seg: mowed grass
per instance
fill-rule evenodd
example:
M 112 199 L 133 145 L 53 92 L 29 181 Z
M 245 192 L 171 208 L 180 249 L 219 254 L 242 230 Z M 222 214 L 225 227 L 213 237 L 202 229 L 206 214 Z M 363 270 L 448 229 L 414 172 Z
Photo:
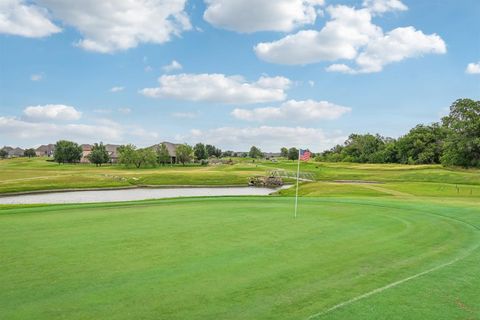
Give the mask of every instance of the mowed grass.
M 456 199 L 476 200 L 480 203 L 480 185 L 468 185 L 460 184 L 438 183 L 408 182 L 367 183 L 357 182 L 352 183 L 326 182 L 302 182 L 299 187 L 299 195 L 311 197 L 349 197 L 354 196 L 377 197 L 392 197 L 406 198 L 419 197 Z M 295 196 L 295 188 L 290 188 L 282 190 L 278 194 L 285 196 Z
M 247 197 L 179 199 L 118 204 L 64 205 L 5 209 L 0 211 L 0 319 L 450 319 L 478 319 L 480 315 L 480 211 L 476 198 L 462 204 L 434 204 L 428 201 L 402 200 L 358 194 L 357 198 L 337 197 L 322 198 L 306 197 L 300 199 L 298 219 L 293 219 L 293 199 L 288 197 Z M 376 289 L 433 268 L 438 269 L 383 291 L 328 312 L 330 308 Z
M 120 165 L 107 165 L 100 167 L 88 164 L 59 164 L 49 161 L 45 158 L 18 158 L 16 159 L 0 160 L 0 193 L 23 192 L 43 190 L 90 188 L 103 188 L 128 187 L 142 185 L 247 185 L 249 176 L 265 174 L 265 170 L 252 163 L 248 164 L 238 163 L 234 165 L 202 166 L 184 166 L 178 165 L 153 168 L 126 168 Z
M 257 175 L 266 175 L 270 171 L 281 170 L 295 176 L 296 168 L 296 161 L 256 161 L 245 159 L 234 159 L 234 165 L 190 166 L 169 166 L 154 168 L 144 168 L 140 169 L 128 168 L 118 165 L 97 167 L 87 164 L 59 164 L 49 161 L 45 158 L 19 159 L 0 160 L 0 193 L 23 192 L 44 190 L 88 188 L 127 187 L 147 185 L 162 186 L 189 185 L 241 185 L 246 186 L 250 177 Z M 407 183 L 423 183 L 423 188 L 418 192 L 428 196 L 445 196 L 459 197 L 471 192 L 474 198 L 480 184 L 480 170 L 474 169 L 445 168 L 439 165 L 424 165 L 418 166 L 378 164 L 325 163 L 311 162 L 301 164 L 301 173 L 309 174 L 317 181 L 356 180 L 389 183 L 391 188 L 403 193 L 404 188 L 410 188 Z M 365 195 L 381 194 L 382 192 L 367 191 L 363 188 L 351 187 L 356 190 L 353 196 L 359 192 Z M 465 192 L 461 191 L 457 192 L 457 185 L 465 186 Z M 434 184 L 444 184 L 439 188 Z M 453 188 L 456 194 L 450 192 Z M 290 178 L 286 182 L 293 182 Z

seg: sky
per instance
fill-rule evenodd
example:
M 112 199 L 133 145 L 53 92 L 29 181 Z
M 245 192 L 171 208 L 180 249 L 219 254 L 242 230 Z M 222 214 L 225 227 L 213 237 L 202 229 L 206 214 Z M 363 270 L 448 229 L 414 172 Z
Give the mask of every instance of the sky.
M 142 147 L 165 141 L 194 144 L 198 142 L 213 144 L 225 150 L 246 151 L 254 144 L 264 151 L 278 151 L 283 146 L 322 151 L 344 141 L 352 133 L 374 133 L 397 138 L 419 123 L 438 122 L 457 98 L 480 99 L 480 0 L 92 0 L 0 0 L 0 145 L 31 147 L 66 139 L 81 143 L 131 143 Z

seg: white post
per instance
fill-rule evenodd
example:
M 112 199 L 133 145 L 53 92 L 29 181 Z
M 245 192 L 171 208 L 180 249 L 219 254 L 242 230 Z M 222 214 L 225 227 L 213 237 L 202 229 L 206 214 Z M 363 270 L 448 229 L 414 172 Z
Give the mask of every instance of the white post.
M 297 216 L 298 197 L 299 179 L 300 160 L 300 148 L 299 150 L 298 156 L 297 171 L 297 176 L 296 187 L 295 204 L 295 209 L 294 218 L 298 217 Z

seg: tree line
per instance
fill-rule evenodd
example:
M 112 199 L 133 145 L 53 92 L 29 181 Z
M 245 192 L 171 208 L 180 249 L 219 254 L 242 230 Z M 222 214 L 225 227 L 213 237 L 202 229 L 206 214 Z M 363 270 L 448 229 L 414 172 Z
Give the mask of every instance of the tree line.
M 473 167 L 480 167 L 480 102 L 469 99 L 459 99 L 451 105 L 449 115 L 442 118 L 440 122 L 428 125 L 420 124 L 413 128 L 406 134 L 397 139 L 385 137 L 378 134 L 351 134 L 343 145 L 337 145 L 331 149 L 324 152 L 317 156 L 316 160 L 320 161 L 341 162 L 372 163 L 428 164 L 441 164 L 450 166 Z
M 175 146 L 176 162 L 183 165 L 193 162 L 197 162 L 204 165 L 208 164 L 208 159 L 214 158 L 235 157 L 241 157 L 262 158 L 265 154 L 258 148 L 253 145 L 248 153 L 238 153 L 231 151 L 222 151 L 221 149 L 209 144 L 198 143 L 193 147 L 185 143 Z M 153 167 L 159 165 L 163 165 L 172 164 L 172 158 L 165 144 L 160 144 L 152 147 L 144 148 L 138 148 L 132 144 L 118 146 L 117 152 L 118 156 L 118 163 L 130 167 Z M 72 141 L 61 140 L 56 142 L 53 160 L 58 163 L 62 164 L 67 163 L 80 163 L 83 153 L 82 146 Z M 93 144 L 90 152 L 86 157 L 90 163 L 100 166 L 112 162 L 111 157 L 104 144 L 102 142 Z
M 209 159 L 216 158 L 218 159 L 228 157 L 241 157 L 262 158 L 265 154 L 258 148 L 253 145 L 248 153 L 238 153 L 231 151 L 223 151 L 215 146 L 208 144 L 198 143 L 193 146 L 185 143 L 177 146 L 175 152 L 176 162 L 183 165 L 194 162 L 200 163 L 202 165 L 207 165 Z M 165 144 L 161 144 L 150 148 L 138 149 L 134 145 L 130 144 L 118 148 L 119 157 L 118 162 L 126 166 L 132 166 L 139 168 L 143 166 L 150 167 L 162 165 L 172 164 L 172 159 Z

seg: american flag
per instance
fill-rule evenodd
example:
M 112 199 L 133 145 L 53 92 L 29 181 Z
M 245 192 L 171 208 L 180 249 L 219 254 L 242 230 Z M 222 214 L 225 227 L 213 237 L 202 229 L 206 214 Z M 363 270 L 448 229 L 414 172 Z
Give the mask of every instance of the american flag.
M 300 160 L 303 161 L 309 161 L 311 157 L 311 152 L 308 150 L 304 150 L 300 149 L 300 154 L 299 152 L 300 157 Z

